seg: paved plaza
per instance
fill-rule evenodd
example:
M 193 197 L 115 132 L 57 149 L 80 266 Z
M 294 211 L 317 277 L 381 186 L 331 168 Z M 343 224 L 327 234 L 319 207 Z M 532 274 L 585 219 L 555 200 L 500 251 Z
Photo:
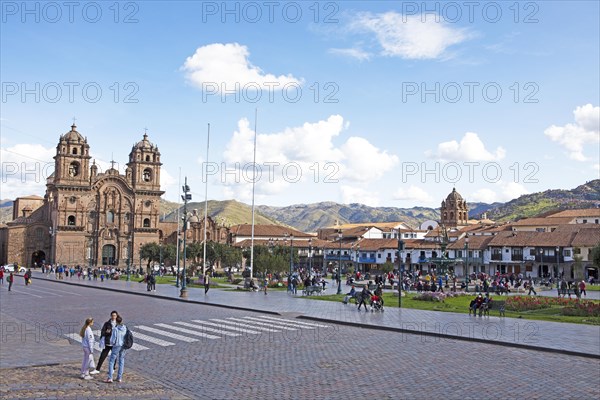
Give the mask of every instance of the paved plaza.
M 383 313 L 357 312 L 355 306 L 296 298 L 284 292 L 252 293 L 210 289 L 207 296 L 202 289 L 189 289 L 189 301 L 174 301 L 178 294 L 177 288 L 157 284 L 157 291 L 148 293 L 143 283 L 122 281 L 96 282 L 71 280 L 68 284 L 40 279 L 38 274 L 29 288 L 15 283 L 12 293 L 0 286 L 0 314 L 2 329 L 0 356 L 0 398 L 100 398 L 301 399 L 344 399 L 362 397 L 377 399 L 422 399 L 436 397 L 451 399 L 501 399 L 508 398 L 541 399 L 600 398 L 600 365 L 597 327 L 536 322 L 538 328 L 517 333 L 513 324 L 529 322 L 494 317 L 482 318 L 459 314 L 390 309 Z M 106 362 L 101 373 L 89 382 L 79 379 L 81 349 L 77 333 L 86 317 L 93 316 L 97 331 L 113 309 L 117 309 L 136 336 L 135 345 L 127 354 L 123 384 L 104 384 Z M 459 327 L 480 327 L 489 341 L 473 341 L 463 332 L 459 341 L 449 337 L 458 334 Z M 585 357 L 561 353 L 535 350 L 544 346 L 576 353 L 587 353 Z M 443 333 L 446 337 L 419 334 L 426 329 Z M 553 335 L 566 341 L 564 345 L 550 339 Z M 94 289 L 88 286 L 100 286 L 106 290 Z M 487 343 L 501 340 L 502 345 Z M 497 337 L 496 329 L 506 338 Z M 436 323 L 447 328 L 435 328 Z

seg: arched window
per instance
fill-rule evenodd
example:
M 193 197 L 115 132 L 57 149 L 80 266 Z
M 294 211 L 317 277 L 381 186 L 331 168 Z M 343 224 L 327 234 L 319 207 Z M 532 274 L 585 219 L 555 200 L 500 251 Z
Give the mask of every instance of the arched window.
M 152 170 L 149 168 L 145 168 L 143 172 L 142 178 L 144 182 L 150 182 L 152 179 Z
M 72 226 L 74 226 L 76 224 L 76 220 L 75 216 L 71 215 L 69 217 L 68 215 L 67 225 Z
M 146 160 L 147 162 L 151 161 L 150 155 L 146 155 Z
M 77 148 L 73 148 L 72 150 L 72 154 L 75 155 L 77 155 Z
M 109 224 L 113 224 L 114 222 L 114 218 L 115 214 L 114 213 L 112 210 L 108 210 L 106 216 L 106 222 Z
M 78 162 L 74 161 L 75 162 L 71 162 L 69 166 L 68 171 L 69 176 L 74 177 L 79 175 L 80 166 Z
M 149 228 L 150 226 L 150 220 L 149 218 L 145 218 L 143 221 L 143 227 L 145 228 Z

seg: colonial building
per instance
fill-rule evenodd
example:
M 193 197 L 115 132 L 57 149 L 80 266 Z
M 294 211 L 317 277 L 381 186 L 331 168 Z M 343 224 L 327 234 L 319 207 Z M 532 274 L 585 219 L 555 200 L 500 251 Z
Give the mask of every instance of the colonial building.
M 35 266 L 43 262 L 73 265 L 111 265 L 124 267 L 136 249 L 144 243 L 159 241 L 159 203 L 162 193 L 160 185 L 161 157 L 158 147 L 150 142 L 147 134 L 131 148 L 124 176 L 113 166 L 101 174 L 94 162 L 90 165 L 89 143 L 72 124 L 71 130 L 60 137 L 56 149 L 54 173 L 47 179 L 46 192 L 43 199 L 32 196 L 15 199 L 14 205 L 14 220 L 9 222 L 0 236 L 3 240 L 2 262 L 16 262 L 22 265 Z

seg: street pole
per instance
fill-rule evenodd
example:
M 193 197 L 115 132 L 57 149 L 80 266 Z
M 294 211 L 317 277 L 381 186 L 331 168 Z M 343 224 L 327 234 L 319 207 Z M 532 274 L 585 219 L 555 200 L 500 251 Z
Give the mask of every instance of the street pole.
M 127 260 L 127 277 L 126 279 L 129 283 L 130 279 L 130 273 L 131 255 L 131 241 L 128 241 L 128 247 L 127 251 L 128 255 Z
M 468 258 L 469 260 L 468 253 L 468 247 L 469 239 L 467 235 L 465 238 L 465 244 L 464 248 L 465 252 L 465 291 L 467 294 L 469 291 L 468 287 L 469 281 L 469 277 L 468 279 L 469 274 L 468 269 Z
M 309 241 L 309 249 L 308 260 L 308 264 L 309 276 L 311 275 L 312 271 L 312 238 L 310 238 Z
M 398 266 L 399 264 L 398 273 L 399 273 L 398 277 L 398 281 L 399 303 L 399 308 L 401 308 L 402 290 L 403 279 L 404 265 L 402 255 L 403 250 L 404 251 L 405 247 L 405 243 L 401 238 L 398 242 Z
M 342 231 L 341 228 L 338 234 L 339 244 L 339 252 L 338 257 L 339 255 L 338 266 L 337 278 L 338 280 L 338 286 L 337 293 L 338 295 L 342 293 L 341 284 L 341 279 L 342 263 L 341 259 L 342 239 Z
M 187 202 L 193 198 L 190 192 L 190 188 L 187 184 L 187 177 L 185 177 L 184 185 L 182 188 L 184 194 L 181 196 L 184 201 L 183 229 L 183 268 L 181 288 L 180 295 L 181 298 L 187 298 L 188 296 L 187 288 L 186 269 L 186 254 L 187 222 Z

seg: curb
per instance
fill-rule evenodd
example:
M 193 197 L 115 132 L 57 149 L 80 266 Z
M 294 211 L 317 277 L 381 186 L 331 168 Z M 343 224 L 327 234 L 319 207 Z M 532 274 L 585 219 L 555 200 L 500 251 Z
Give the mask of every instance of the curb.
M 600 360 L 600 355 L 592 354 L 569 350 L 561 349 L 556 349 L 538 346 L 517 343 L 494 341 L 480 338 L 457 336 L 442 333 L 423 331 L 419 331 L 403 328 L 367 324 L 300 315 L 295 318 L 309 320 L 317 322 L 323 322 L 366 329 L 375 329 L 377 330 L 416 335 L 420 334 L 425 336 L 469 342 L 475 342 L 500 346 L 509 347 L 542 352 L 575 356 Z M 61 283 L 67 285 L 92 288 L 94 289 L 148 297 L 193 304 L 197 304 L 216 307 L 281 316 L 281 314 L 277 312 L 265 310 L 260 310 L 243 307 L 222 304 L 208 303 L 196 300 L 192 300 L 177 298 L 161 295 L 152 295 L 141 292 L 134 292 L 121 289 L 85 285 L 40 277 L 35 278 L 45 281 Z
M 417 331 L 409 329 L 377 325 L 372 325 L 343 321 L 335 320 L 335 323 L 341 325 L 386 331 L 416 335 L 420 334 L 425 336 L 436 337 L 446 339 L 495 345 L 543 352 L 596 359 L 600 359 L 600 355 L 591 354 L 568 350 L 548 348 L 544 347 L 524 344 L 488 340 L 479 338 L 459 336 L 455 336 L 441 333 L 424 331 Z M 317 322 L 325 322 L 334 323 L 330 319 L 301 315 L 296 318 L 310 320 Z
M 146 293 L 130 291 L 116 288 L 112 288 L 95 286 L 78 284 L 76 283 L 50 279 L 41 277 L 35 277 L 36 280 L 40 280 L 59 283 L 72 286 L 92 288 L 93 289 L 108 291 L 154 298 L 155 298 L 192 304 L 197 304 L 224 308 L 259 313 L 263 313 L 280 316 L 282 314 L 272 311 L 260 310 L 243 307 L 203 302 L 198 300 L 192 300 L 173 297 L 156 294 L 151 295 Z

